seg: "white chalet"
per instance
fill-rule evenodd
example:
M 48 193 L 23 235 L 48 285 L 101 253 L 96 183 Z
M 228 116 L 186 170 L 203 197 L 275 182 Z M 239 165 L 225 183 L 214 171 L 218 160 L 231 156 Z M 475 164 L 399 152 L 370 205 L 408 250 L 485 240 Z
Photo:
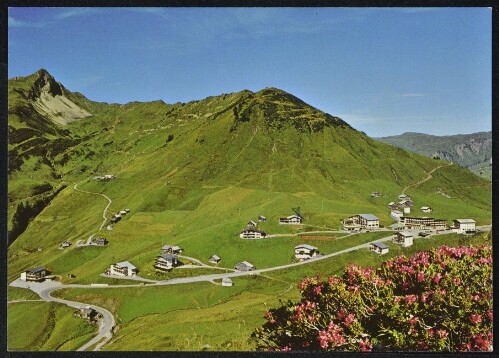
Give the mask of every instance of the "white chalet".
M 136 267 L 128 261 L 125 261 L 117 263 L 111 265 L 108 271 L 110 275 L 124 276 L 128 276 L 132 277 L 136 275 L 138 271 Z
M 472 233 L 476 231 L 476 221 L 472 219 L 455 219 L 457 220 L 453 220 L 454 226 L 454 227 L 453 231 L 457 233 Z
M 305 244 L 302 244 L 295 246 L 294 251 L 295 249 L 295 257 L 300 260 L 305 260 L 316 256 L 320 253 L 319 252 L 318 248 L 311 245 Z
M 421 211 L 427 213 L 428 213 L 432 212 L 432 208 L 427 206 L 424 206 L 420 208 Z
M 402 247 L 408 247 L 413 245 L 413 234 L 407 231 L 399 231 L 393 238 L 393 242 L 397 243 L 402 245 Z
M 302 217 L 298 215 L 290 215 L 292 216 L 283 217 L 279 218 L 279 224 L 301 224 L 302 220 Z
M 50 274 L 50 270 L 49 272 L 44 266 L 38 266 L 21 273 L 20 278 L 23 281 L 33 281 L 37 282 L 44 281 L 45 277 Z
M 154 267 L 157 269 L 164 271 L 169 271 L 175 267 L 180 265 L 180 263 L 178 260 L 177 255 L 171 254 L 164 254 L 156 257 Z
M 266 233 L 262 231 L 252 228 L 247 228 L 242 231 L 239 236 L 243 239 L 259 239 L 264 238 L 266 237 Z
M 390 216 L 391 217 L 396 221 L 399 221 L 402 216 L 404 215 L 401 211 L 397 210 L 392 210 Z
M 383 243 L 375 242 L 376 243 L 371 243 L 369 249 L 379 254 L 385 254 L 389 252 L 389 247 Z
M 221 282 L 222 286 L 224 286 L 228 287 L 233 286 L 233 284 L 232 280 L 228 277 L 224 277 Z

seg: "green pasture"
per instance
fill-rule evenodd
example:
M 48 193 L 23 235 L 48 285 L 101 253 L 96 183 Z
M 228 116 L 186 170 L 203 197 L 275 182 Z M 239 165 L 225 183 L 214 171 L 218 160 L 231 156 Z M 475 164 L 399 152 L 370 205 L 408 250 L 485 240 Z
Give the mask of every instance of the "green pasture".
M 8 305 L 7 318 L 7 328 L 8 332 L 7 341 L 8 350 L 13 351 L 74 351 L 87 341 L 92 338 L 97 331 L 97 326 L 89 324 L 82 319 L 73 317 L 73 309 L 63 305 L 53 303 L 41 302 L 24 302 L 22 303 L 11 303 Z

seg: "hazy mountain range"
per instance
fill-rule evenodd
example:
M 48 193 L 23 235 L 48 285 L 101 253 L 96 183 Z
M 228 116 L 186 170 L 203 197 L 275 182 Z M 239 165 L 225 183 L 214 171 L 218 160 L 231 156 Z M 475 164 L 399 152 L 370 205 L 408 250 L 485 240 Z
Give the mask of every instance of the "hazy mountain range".
M 400 135 L 376 138 L 375 139 L 394 146 L 417 153 L 434 158 L 438 158 L 452 161 L 471 170 L 476 174 L 491 179 L 492 173 L 491 169 L 492 155 L 492 131 L 469 134 L 445 136 L 436 136 L 427 134 L 406 132 Z

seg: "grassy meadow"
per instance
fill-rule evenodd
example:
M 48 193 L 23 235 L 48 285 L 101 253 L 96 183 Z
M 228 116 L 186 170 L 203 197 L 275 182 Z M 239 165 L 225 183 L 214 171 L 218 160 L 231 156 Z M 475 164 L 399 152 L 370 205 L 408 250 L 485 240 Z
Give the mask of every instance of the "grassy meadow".
M 7 346 L 9 351 L 72 351 L 77 349 L 96 334 L 98 329 L 96 325 L 92 325 L 86 322 L 82 319 L 73 317 L 73 309 L 61 304 L 42 302 L 17 302 L 8 304 L 7 319 L 7 327 L 8 333 Z

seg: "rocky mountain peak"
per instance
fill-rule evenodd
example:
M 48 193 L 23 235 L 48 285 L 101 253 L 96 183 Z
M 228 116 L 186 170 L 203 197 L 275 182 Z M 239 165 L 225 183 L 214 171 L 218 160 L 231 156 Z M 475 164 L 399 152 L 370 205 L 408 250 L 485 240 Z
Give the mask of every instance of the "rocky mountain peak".
M 63 95 L 64 87 L 54 79 L 54 77 L 46 70 L 42 68 L 36 72 L 37 77 L 34 82 L 29 92 L 27 97 L 31 100 L 35 100 L 40 97 L 42 93 L 50 94 L 53 98 L 58 95 Z

